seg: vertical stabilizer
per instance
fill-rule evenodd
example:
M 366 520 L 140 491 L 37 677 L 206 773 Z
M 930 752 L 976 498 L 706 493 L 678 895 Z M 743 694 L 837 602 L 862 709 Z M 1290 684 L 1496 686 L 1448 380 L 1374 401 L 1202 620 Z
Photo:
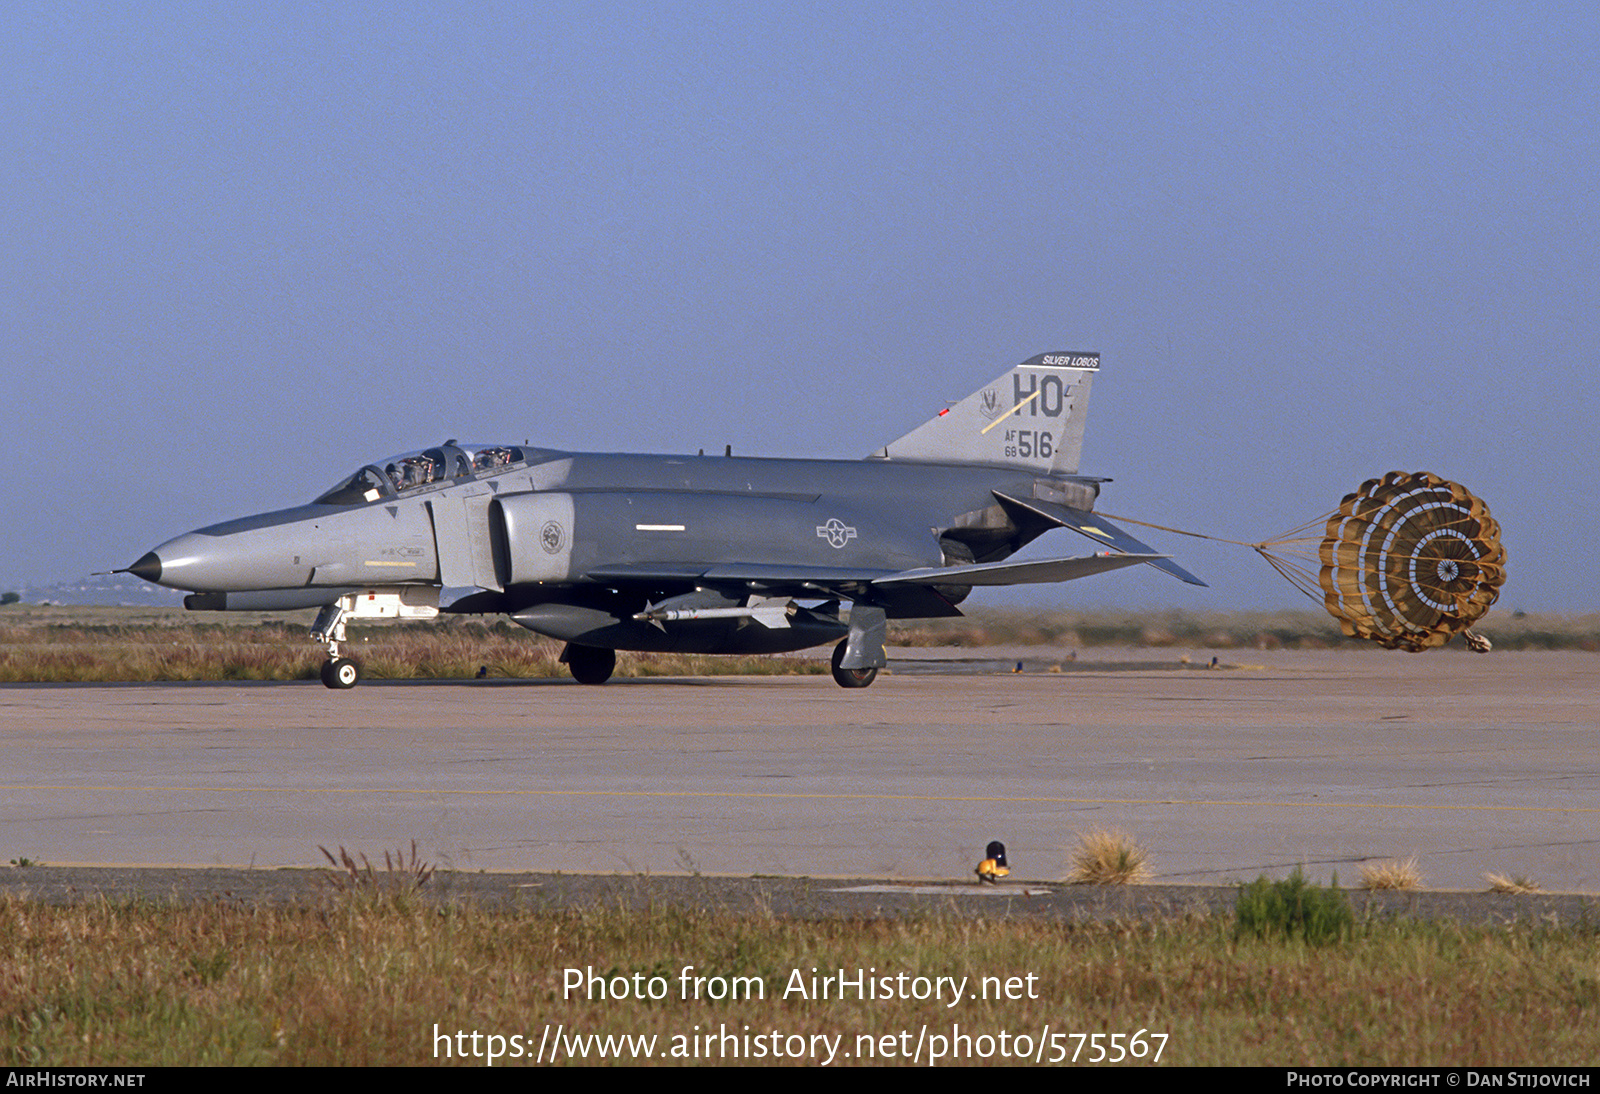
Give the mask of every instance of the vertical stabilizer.
M 921 462 L 1017 466 L 1042 474 L 1076 474 L 1083 440 L 1091 381 L 1100 366 L 1098 352 L 1049 352 L 1034 356 L 875 454 L 876 458 Z

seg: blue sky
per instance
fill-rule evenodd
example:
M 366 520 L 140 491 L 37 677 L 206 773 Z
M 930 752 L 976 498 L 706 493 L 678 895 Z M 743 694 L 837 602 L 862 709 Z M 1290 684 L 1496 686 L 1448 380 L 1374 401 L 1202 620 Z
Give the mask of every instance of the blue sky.
M 8 4 L 8 64 L 0 69 L 1 317 L 17 483 L 0 536 L 0 585 L 45 582 L 126 564 L 167 537 L 223 518 L 305 501 L 361 462 L 456 436 L 568 448 L 838 457 L 865 454 L 1037 351 L 1101 350 L 1083 470 L 1114 477 L 1101 500 L 1107 511 L 1241 539 L 1263 538 L 1326 511 L 1359 482 L 1392 469 L 1437 471 L 1484 496 L 1503 526 L 1511 558 L 1502 607 L 1597 611 L 1594 511 L 1600 293 L 1595 289 L 1600 18 L 1584 5 L 1059 4 L 913 5 L 136 5 Z M 1033 602 L 1208 609 L 1298 607 L 1307 602 L 1247 551 L 1150 535 L 1214 585 L 1195 591 L 1146 568 L 1029 593 Z M 1073 553 L 1085 542 L 1063 534 L 1042 553 Z

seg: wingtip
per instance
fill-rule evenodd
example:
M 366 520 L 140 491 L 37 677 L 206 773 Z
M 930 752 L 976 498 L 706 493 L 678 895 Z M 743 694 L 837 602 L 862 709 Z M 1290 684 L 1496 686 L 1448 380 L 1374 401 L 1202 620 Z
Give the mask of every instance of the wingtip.
M 1209 587 L 1205 582 L 1173 561 L 1168 556 L 1161 559 L 1150 561 L 1150 565 L 1190 585 L 1201 587 Z

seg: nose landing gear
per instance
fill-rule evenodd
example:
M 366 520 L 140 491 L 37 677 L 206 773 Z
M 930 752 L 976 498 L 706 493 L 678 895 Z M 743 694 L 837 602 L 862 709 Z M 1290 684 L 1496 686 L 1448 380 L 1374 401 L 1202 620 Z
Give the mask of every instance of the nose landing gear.
M 312 625 L 310 633 L 312 640 L 325 645 L 329 658 L 321 667 L 321 681 L 330 689 L 343 690 L 355 687 L 363 674 L 357 663 L 340 655 L 339 644 L 346 640 L 345 624 L 348 619 L 402 618 L 425 619 L 439 616 L 438 600 L 440 589 L 436 586 L 412 585 L 368 588 L 343 596 L 322 608 Z
M 312 640 L 324 644 L 330 657 L 321 667 L 320 676 L 323 685 L 331 689 L 344 690 L 352 688 L 360 681 L 360 667 L 352 660 L 340 656 L 339 644 L 346 639 L 345 623 L 350 613 L 350 597 L 344 597 L 323 607 L 314 621 L 310 632 Z
M 330 689 L 343 690 L 354 687 L 360 680 L 360 669 L 355 661 L 345 658 L 333 658 L 323 663 L 320 674 L 323 684 Z

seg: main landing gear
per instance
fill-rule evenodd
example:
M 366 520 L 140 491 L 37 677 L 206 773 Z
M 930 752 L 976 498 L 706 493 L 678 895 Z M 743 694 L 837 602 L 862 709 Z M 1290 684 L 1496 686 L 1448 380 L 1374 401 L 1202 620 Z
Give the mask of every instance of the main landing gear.
M 559 660 L 567 665 L 576 682 L 587 685 L 602 685 L 615 673 L 616 653 L 611 649 L 584 646 L 567 643 Z
M 835 647 L 831 661 L 832 675 L 838 686 L 850 689 L 866 688 L 873 683 L 880 669 L 887 665 L 884 647 L 886 636 L 886 610 L 880 606 L 858 602 L 851 607 L 848 636 Z
M 832 676 L 841 687 L 855 689 L 868 687 L 875 679 L 879 670 L 875 667 L 852 669 L 843 668 L 841 664 L 848 646 L 848 640 L 842 640 L 835 647 L 831 658 Z

